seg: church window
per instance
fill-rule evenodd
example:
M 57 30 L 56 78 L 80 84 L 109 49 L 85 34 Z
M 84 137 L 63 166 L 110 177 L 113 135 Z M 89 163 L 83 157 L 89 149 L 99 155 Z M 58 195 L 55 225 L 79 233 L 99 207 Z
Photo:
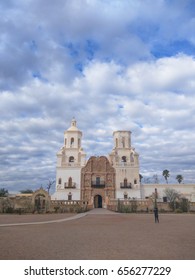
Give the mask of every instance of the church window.
M 127 178 L 125 178 L 124 181 L 124 187 L 127 187 Z
M 72 186 L 72 177 L 69 177 L 68 182 L 68 187 L 71 188 Z
M 134 184 L 137 184 L 137 180 L 135 178 L 134 180 Z
M 128 197 L 128 196 L 125 192 L 124 194 L 124 199 L 127 199 Z
M 122 158 L 122 162 L 126 162 L 126 156 L 123 156 Z
M 96 185 L 100 185 L 100 177 L 96 177 Z
M 78 147 L 80 147 L 80 143 L 81 143 L 80 139 L 78 139 Z
M 62 183 L 62 179 L 60 177 L 58 180 L 58 184 L 61 184 Z
M 67 144 L 67 139 L 65 137 L 65 147 Z
M 72 193 L 70 191 L 68 195 L 68 200 L 71 201 L 72 199 Z
M 69 162 L 74 162 L 74 157 L 72 156 L 69 157 Z
M 125 137 L 122 137 L 122 146 L 124 149 L 125 145 Z
M 72 136 L 71 141 L 71 148 L 74 144 L 74 138 Z
M 116 147 L 118 147 L 118 139 L 116 137 Z

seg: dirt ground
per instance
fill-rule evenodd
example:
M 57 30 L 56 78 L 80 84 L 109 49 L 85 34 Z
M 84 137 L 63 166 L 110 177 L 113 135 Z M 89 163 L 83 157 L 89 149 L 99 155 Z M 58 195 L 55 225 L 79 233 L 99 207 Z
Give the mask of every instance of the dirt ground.
M 19 225 L 9 226 L 0 226 L 0 259 L 3 260 L 103 260 L 156 260 L 195 260 L 195 214 L 160 214 L 160 224 L 154 224 L 154 218 L 152 214 L 117 214 L 112 212 L 100 211 L 89 211 L 87 215 L 78 219 L 63 221 L 56 223 Z M 0 215 L 0 225 L 14 223 L 35 222 L 60 220 L 76 216 L 73 214 L 49 214 L 47 215 Z

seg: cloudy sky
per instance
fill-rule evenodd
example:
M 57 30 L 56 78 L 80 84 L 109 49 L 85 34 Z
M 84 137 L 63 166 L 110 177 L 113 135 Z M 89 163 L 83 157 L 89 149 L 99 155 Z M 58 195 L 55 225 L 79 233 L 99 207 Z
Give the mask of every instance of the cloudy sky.
M 10 191 L 19 191 L 27 188 L 36 189 L 47 184 L 48 180 L 55 180 L 56 153 L 63 144 L 63 133 L 70 125 L 72 117 L 76 118 L 79 129 L 83 131 L 82 145 L 88 157 L 92 155 L 108 155 L 113 147 L 112 131 L 117 130 L 132 130 L 132 144 L 140 155 L 140 172 L 146 180 L 158 173 L 160 183 L 165 181 L 161 172 L 167 168 L 170 172 L 170 182 L 175 183 L 176 174 L 183 175 L 185 183 L 195 183 L 195 12 L 195 0 L 56 0 L 0 0 L 0 176 L 0 188 L 4 187 Z

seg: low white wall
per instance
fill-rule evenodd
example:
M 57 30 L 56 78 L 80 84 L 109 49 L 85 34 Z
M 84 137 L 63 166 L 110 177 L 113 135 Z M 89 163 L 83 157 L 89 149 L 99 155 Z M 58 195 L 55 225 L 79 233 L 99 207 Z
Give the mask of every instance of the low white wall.
M 165 189 L 173 189 L 175 190 L 183 196 L 190 200 L 191 202 L 195 202 L 195 185 L 193 184 L 144 184 L 142 185 L 143 191 L 142 190 L 143 195 L 142 200 L 143 198 L 151 196 L 155 191 L 155 187 L 157 190 L 159 200 L 160 199 L 164 199 L 162 198 L 166 195 L 164 193 Z

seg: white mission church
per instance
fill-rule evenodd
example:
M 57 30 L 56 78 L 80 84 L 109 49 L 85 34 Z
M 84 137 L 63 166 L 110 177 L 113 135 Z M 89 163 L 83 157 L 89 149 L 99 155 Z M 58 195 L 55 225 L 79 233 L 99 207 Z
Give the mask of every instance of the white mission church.
M 159 202 L 167 199 L 166 198 L 164 192 L 165 188 L 175 188 L 179 193 L 190 201 L 195 203 L 195 185 L 191 184 L 156 184 L 141 184 L 139 178 L 139 156 L 131 144 L 131 132 L 122 130 L 113 132 L 113 148 L 111 152 L 108 156 L 102 156 L 98 157 L 92 156 L 86 161 L 86 154 L 82 147 L 82 133 L 77 127 L 76 119 L 72 118 L 71 125 L 64 133 L 64 141 L 63 146 L 57 154 L 56 181 L 56 187 L 55 192 L 51 197 L 52 200 L 65 200 L 63 201 L 78 200 L 85 201 L 91 208 L 100 207 L 107 208 L 107 205 L 113 200 L 135 198 L 133 199 L 142 200 L 146 199 L 154 194 L 155 189 L 157 189 Z

